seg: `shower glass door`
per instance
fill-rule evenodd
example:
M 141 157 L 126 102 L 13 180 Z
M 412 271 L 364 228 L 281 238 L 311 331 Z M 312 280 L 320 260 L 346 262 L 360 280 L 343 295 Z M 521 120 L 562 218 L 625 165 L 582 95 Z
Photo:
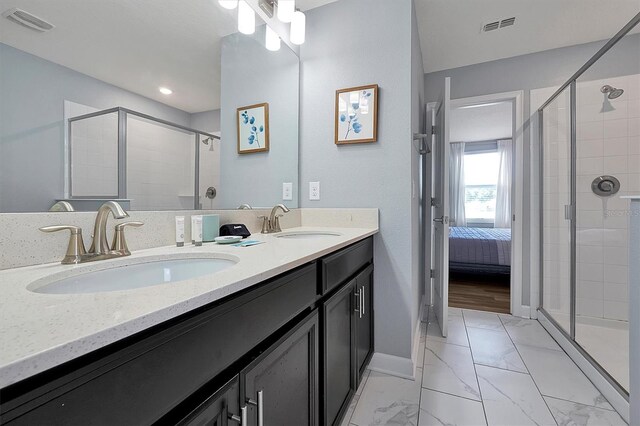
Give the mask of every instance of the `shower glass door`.
M 542 278 L 543 282 L 542 305 L 546 311 L 568 335 L 571 331 L 572 298 L 571 293 L 571 219 L 570 215 L 571 195 L 571 128 L 570 105 L 570 87 L 568 87 L 545 108 L 542 117 L 542 170 L 543 216 L 542 221 L 543 253 Z
M 598 387 L 604 393 L 613 389 L 625 398 L 629 398 L 630 378 L 629 310 L 638 305 L 629 298 L 630 264 L 639 260 L 630 258 L 630 247 L 639 242 L 630 240 L 630 203 L 625 197 L 640 195 L 640 70 L 637 53 L 640 34 L 630 32 L 640 21 L 639 13 L 564 84 L 539 109 L 540 172 L 542 211 L 541 235 L 542 283 L 541 312 L 548 321 L 542 322 L 560 330 L 576 350 L 609 383 Z
M 577 164 L 576 188 L 577 260 L 575 340 L 624 390 L 629 391 L 629 238 L 630 229 L 629 201 L 621 197 L 638 194 L 640 189 L 640 77 L 637 66 L 620 66 L 622 74 L 609 76 L 610 63 L 618 63 L 625 53 L 617 44 L 578 79 L 576 100 L 577 136 L 576 140 Z

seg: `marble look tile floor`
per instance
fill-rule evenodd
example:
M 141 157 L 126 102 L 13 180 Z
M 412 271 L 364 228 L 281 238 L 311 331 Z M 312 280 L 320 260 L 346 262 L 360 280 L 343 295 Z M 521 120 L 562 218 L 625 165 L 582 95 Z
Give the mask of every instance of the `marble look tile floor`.
M 421 324 L 421 343 L 419 357 L 422 361 L 416 371 L 416 380 L 404 379 L 368 370 L 342 422 L 342 426 L 391 425 L 429 426 L 434 425 L 506 425 L 510 426 L 547 425 L 624 426 L 625 422 L 537 321 L 471 310 L 450 308 L 449 319 L 449 337 L 442 339 L 437 321 L 431 316 L 429 322 Z

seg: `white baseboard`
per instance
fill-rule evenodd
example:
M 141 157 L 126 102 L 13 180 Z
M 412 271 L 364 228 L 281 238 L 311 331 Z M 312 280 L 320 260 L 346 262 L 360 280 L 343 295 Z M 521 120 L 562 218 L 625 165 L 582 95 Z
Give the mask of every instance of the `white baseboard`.
M 368 369 L 386 374 L 406 379 L 415 380 L 416 376 L 416 369 L 421 361 L 418 359 L 420 355 L 421 321 L 427 314 L 426 304 L 420 303 L 420 311 L 418 315 L 418 322 L 414 334 L 413 339 L 411 359 L 402 357 L 375 352 L 372 357 Z
M 373 371 L 379 372 L 406 379 L 415 380 L 415 365 L 412 359 L 375 352 L 372 357 L 368 368 Z

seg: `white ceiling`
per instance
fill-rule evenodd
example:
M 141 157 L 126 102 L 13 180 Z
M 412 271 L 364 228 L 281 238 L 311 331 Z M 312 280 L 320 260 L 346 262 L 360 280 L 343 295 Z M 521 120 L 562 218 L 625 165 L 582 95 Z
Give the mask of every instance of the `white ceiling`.
M 55 30 L 41 34 L 0 18 L 0 41 L 96 78 L 188 112 L 196 112 L 219 108 L 220 86 L 220 38 L 236 31 L 236 12 L 222 9 L 215 0 L 0 0 L 0 13 L 12 7 L 22 8 L 54 24 Z M 640 10 L 640 0 L 416 0 L 425 73 L 570 45 L 609 38 Z M 484 34 L 479 33 L 484 22 L 516 15 L 516 26 Z M 309 10 L 338 0 L 297 0 L 298 8 Z M 158 89 L 163 84 L 175 92 L 170 96 L 160 95 Z
M 37 33 L 0 17 L 0 41 L 9 45 L 106 82 L 190 113 L 220 108 L 220 43 L 222 37 L 236 32 L 236 12 L 221 8 L 215 0 L 0 0 L 0 13 L 14 7 L 21 8 L 55 25 L 54 29 L 46 33 Z M 335 1 L 331 0 L 297 0 L 298 7 L 307 10 Z M 174 91 L 169 97 L 159 93 L 158 86 L 166 86 Z
M 173 0 L 0 0 L 0 13 L 12 7 L 19 7 L 56 25 L 54 29 L 45 33 L 37 33 L 0 17 L 0 41 L 19 49 L 136 93 L 188 112 L 196 112 L 219 108 L 220 78 L 220 37 L 236 32 L 235 12 L 230 13 L 218 6 L 218 1 L 204 0 L 177 1 Z M 174 93 L 168 97 L 159 93 L 158 86 L 170 87 Z
M 431 72 L 489 61 L 610 38 L 640 11 L 640 0 L 415 0 L 425 72 Z M 483 23 L 516 16 L 515 26 L 486 33 L 480 31 Z
M 453 142 L 462 142 L 494 140 L 504 138 L 510 138 L 512 134 L 512 103 L 508 102 L 499 102 L 501 103 L 488 104 L 480 106 L 475 106 L 471 108 L 455 108 L 451 110 L 450 139 Z

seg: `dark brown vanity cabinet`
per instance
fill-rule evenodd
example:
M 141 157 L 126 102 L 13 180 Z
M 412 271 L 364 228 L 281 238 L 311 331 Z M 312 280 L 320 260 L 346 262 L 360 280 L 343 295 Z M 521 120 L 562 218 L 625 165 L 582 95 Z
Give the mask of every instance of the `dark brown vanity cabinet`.
M 174 424 L 196 426 L 315 426 L 337 423 L 344 414 L 371 354 L 373 343 L 373 258 L 372 237 L 332 254 L 168 321 L 0 390 L 0 423 L 15 425 L 121 425 Z
M 360 301 L 359 308 L 355 313 L 356 317 L 356 364 L 358 372 L 358 383 L 359 383 L 368 363 L 373 351 L 373 265 L 370 265 L 356 277 L 355 288 L 356 301 Z
M 357 378 L 355 374 L 355 317 L 353 311 L 355 305 L 354 300 L 354 292 L 356 279 L 350 281 L 324 303 L 322 309 L 324 321 L 323 376 L 324 390 L 323 395 L 325 424 L 330 425 L 336 424 L 346 409 L 357 387 Z
M 236 375 L 234 378 L 208 398 L 198 407 L 184 419 L 177 424 L 181 426 L 219 426 L 238 425 L 246 424 L 247 407 L 240 408 L 239 378 Z
M 323 344 L 323 412 L 324 424 L 329 425 L 339 424 L 355 392 L 373 351 L 373 262 L 372 239 L 367 239 L 332 255 L 322 260 L 323 286 L 329 293 L 322 306 Z M 334 277 L 342 279 L 342 283 L 335 283 Z
M 248 408 L 248 425 L 306 425 L 315 426 L 319 425 L 319 368 L 318 363 L 319 347 L 319 321 L 317 311 L 315 311 L 247 367 L 241 374 L 242 392 L 242 399 Z

